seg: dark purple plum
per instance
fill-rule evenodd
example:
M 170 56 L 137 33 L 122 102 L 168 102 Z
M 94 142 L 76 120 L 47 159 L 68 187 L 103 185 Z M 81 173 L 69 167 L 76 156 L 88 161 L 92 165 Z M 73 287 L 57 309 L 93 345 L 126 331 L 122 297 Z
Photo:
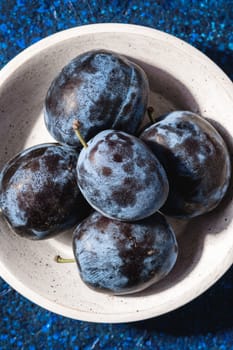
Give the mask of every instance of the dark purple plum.
M 170 272 L 176 261 L 178 248 L 175 235 L 171 227 L 162 215 L 157 213 L 146 219 L 132 223 L 128 223 L 103 217 L 99 212 L 94 212 L 79 225 L 74 232 L 73 239 L 73 249 L 75 258 L 81 278 L 88 286 L 98 291 L 108 292 L 112 294 L 127 294 L 140 291 L 150 286 L 161 279 Z
M 125 133 L 121 131 L 106 130 L 101 132 L 88 142 L 87 147 L 82 149 L 79 156 L 77 166 L 77 174 L 78 184 L 81 191 L 86 199 L 92 207 L 104 215 L 110 218 L 126 221 L 132 221 L 141 219 L 151 215 L 157 211 L 164 203 L 168 194 L 168 184 L 167 177 L 163 168 L 158 160 L 149 148 L 140 140 L 134 136 Z
M 169 184 L 169 195 L 165 204 L 160 210 L 165 214 L 182 218 L 189 218 L 197 216 L 213 210 L 220 202 L 226 193 L 229 183 L 231 172 L 231 168 L 229 154 L 224 141 L 215 128 L 205 119 L 191 112 L 185 111 L 176 111 L 170 113 L 148 128 L 142 133 L 140 137 L 151 149 L 163 165 L 168 176 Z
M 6 164 L 1 173 L 0 182 L 0 206 L 3 214 L 14 231 L 21 236 L 35 240 L 49 238 L 65 230 L 74 226 L 78 223 L 90 213 L 89 206 L 81 194 L 77 185 L 76 174 L 77 152 L 73 152 L 63 146 L 56 144 L 43 144 L 34 146 L 21 152 Z
M 45 123 L 50 133 L 58 142 L 75 147 L 80 147 L 80 142 L 75 136 L 72 127 L 74 120 L 79 120 L 80 126 L 80 131 L 85 140 L 87 141 L 101 131 L 107 129 L 115 129 L 134 134 L 138 128 L 146 111 L 148 101 L 149 87 L 147 78 L 143 70 L 138 66 L 124 57 L 114 52 L 103 50 L 97 50 L 84 53 L 74 59 L 66 65 L 54 80 L 48 90 L 45 102 Z

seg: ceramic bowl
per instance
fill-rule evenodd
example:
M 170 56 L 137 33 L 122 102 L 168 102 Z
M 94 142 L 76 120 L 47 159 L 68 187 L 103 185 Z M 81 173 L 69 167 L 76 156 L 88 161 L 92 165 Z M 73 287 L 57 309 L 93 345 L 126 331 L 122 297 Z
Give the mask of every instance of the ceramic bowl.
M 21 150 L 38 143 L 53 141 L 46 129 L 43 120 L 43 104 L 48 87 L 61 68 L 76 56 L 88 50 L 102 48 L 109 49 L 125 55 L 143 67 L 149 77 L 150 87 L 150 104 L 154 105 L 156 116 L 175 109 L 188 110 L 199 113 L 210 120 L 218 129 L 223 136 L 231 153 L 233 149 L 232 135 L 233 131 L 233 85 L 227 77 L 211 60 L 194 48 L 179 39 L 156 30 L 138 26 L 121 24 L 98 24 L 74 28 L 58 33 L 38 42 L 21 53 L 4 67 L 0 73 L 0 168 L 12 157 Z M 64 257 L 72 257 L 71 238 L 72 232 L 67 232 L 52 239 L 37 242 L 18 237 L 9 228 L 4 219 L 0 217 L 0 269 L 1 277 L 22 295 L 43 307 L 56 313 L 79 320 L 98 322 L 128 322 L 154 317 L 178 308 L 201 294 L 220 278 L 231 265 L 233 261 L 233 232 L 232 183 L 228 194 L 219 207 L 211 213 L 189 221 L 172 220 L 179 246 L 179 254 L 177 262 L 171 273 L 161 281 L 143 292 L 126 296 L 111 296 L 94 291 L 85 286 L 81 281 L 75 264 L 57 264 L 53 258 L 58 254 Z

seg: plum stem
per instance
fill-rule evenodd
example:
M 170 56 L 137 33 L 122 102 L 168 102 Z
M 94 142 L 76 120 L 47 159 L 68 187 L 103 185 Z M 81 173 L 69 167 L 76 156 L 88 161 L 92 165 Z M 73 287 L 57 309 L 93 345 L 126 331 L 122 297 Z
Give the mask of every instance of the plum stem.
M 75 132 L 80 142 L 84 148 L 87 148 L 88 146 L 81 134 L 79 129 L 80 127 L 80 122 L 77 120 L 76 119 L 73 123 L 73 129 Z
M 55 261 L 58 263 L 74 263 L 75 261 L 75 259 L 71 258 L 68 259 L 64 258 L 63 258 L 59 255 L 58 254 L 55 258 Z
M 152 125 L 153 124 L 154 124 L 155 121 L 154 116 L 154 108 L 151 106 L 150 105 L 147 109 L 147 113 L 150 121 Z

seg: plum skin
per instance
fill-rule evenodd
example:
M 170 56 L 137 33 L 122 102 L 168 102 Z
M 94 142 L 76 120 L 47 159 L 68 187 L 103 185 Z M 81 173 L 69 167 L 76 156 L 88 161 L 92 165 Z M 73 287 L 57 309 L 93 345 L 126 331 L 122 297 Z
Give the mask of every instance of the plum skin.
M 94 212 L 77 226 L 73 235 L 73 250 L 79 273 L 82 280 L 88 286 L 99 292 L 105 292 L 117 295 L 135 293 L 143 290 L 160 280 L 170 272 L 174 265 L 177 259 L 178 249 L 175 235 L 171 227 L 167 222 L 164 216 L 158 213 L 146 219 L 132 223 L 115 220 L 104 217 L 99 212 Z
M 89 207 L 80 192 L 77 186 L 76 173 L 77 153 L 60 145 L 52 143 L 33 146 L 21 152 L 8 162 L 2 170 L 0 180 L 0 204 L 3 215 L 10 225 L 14 232 L 23 237 L 35 240 L 39 240 L 52 237 L 74 226 L 90 213 Z
M 58 142 L 77 148 L 81 146 L 72 128 L 73 122 L 79 119 L 80 127 L 80 131 L 84 139 L 87 141 L 101 131 L 107 129 L 113 129 L 122 130 L 134 134 L 138 128 L 146 111 L 148 101 L 149 89 L 149 85 L 147 77 L 142 68 L 121 55 L 108 50 L 93 50 L 79 55 L 66 65 L 50 85 L 46 96 L 44 110 L 44 118 L 47 128 L 51 134 Z
M 184 219 L 198 216 L 211 211 L 216 208 L 225 195 L 228 188 L 231 174 L 231 167 L 229 154 L 225 143 L 218 131 L 205 119 L 194 113 L 187 111 L 174 111 L 160 118 L 155 124 L 144 130 L 140 137 L 150 148 L 158 158 L 165 168 L 168 178 L 170 191 L 167 200 L 161 210 L 164 214 Z
M 92 207 L 104 215 L 110 218 L 126 221 L 133 221 L 142 219 L 155 213 L 164 203 L 168 194 L 168 182 L 166 174 L 159 161 L 145 144 L 137 138 L 121 131 L 107 130 L 101 132 L 88 142 L 87 148 L 83 148 L 79 156 L 77 166 L 77 177 L 78 185 L 83 195 Z

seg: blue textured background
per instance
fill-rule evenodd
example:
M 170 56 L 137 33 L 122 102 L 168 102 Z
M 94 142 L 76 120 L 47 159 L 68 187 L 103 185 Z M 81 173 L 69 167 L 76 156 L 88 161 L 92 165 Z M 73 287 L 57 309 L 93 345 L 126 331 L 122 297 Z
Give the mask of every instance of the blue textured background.
M 112 350 L 135 350 L 139 349 L 168 350 L 174 349 L 223 350 L 233 350 L 233 267 L 214 286 L 199 298 L 178 310 L 158 318 L 136 323 L 115 325 L 109 324 L 95 324 L 71 320 L 46 311 L 22 297 L 3 281 L 0 279 L 0 350 L 22 349 L 31 350 L 43 349 L 60 350 L 66 349 L 79 350 L 105 349 Z M 218 64 L 232 80 L 233 77 L 233 0 L 211 0 L 199 1 L 171 0 L 149 1 L 124 0 L 120 1 L 88 0 L 77 1 L 71 0 L 56 1 L 18 0 L 0 0 L 0 68 L 4 66 L 8 61 L 26 47 L 50 34 L 65 29 L 90 23 L 111 22 L 131 23 L 153 27 L 170 33 L 188 42 L 198 48 Z

